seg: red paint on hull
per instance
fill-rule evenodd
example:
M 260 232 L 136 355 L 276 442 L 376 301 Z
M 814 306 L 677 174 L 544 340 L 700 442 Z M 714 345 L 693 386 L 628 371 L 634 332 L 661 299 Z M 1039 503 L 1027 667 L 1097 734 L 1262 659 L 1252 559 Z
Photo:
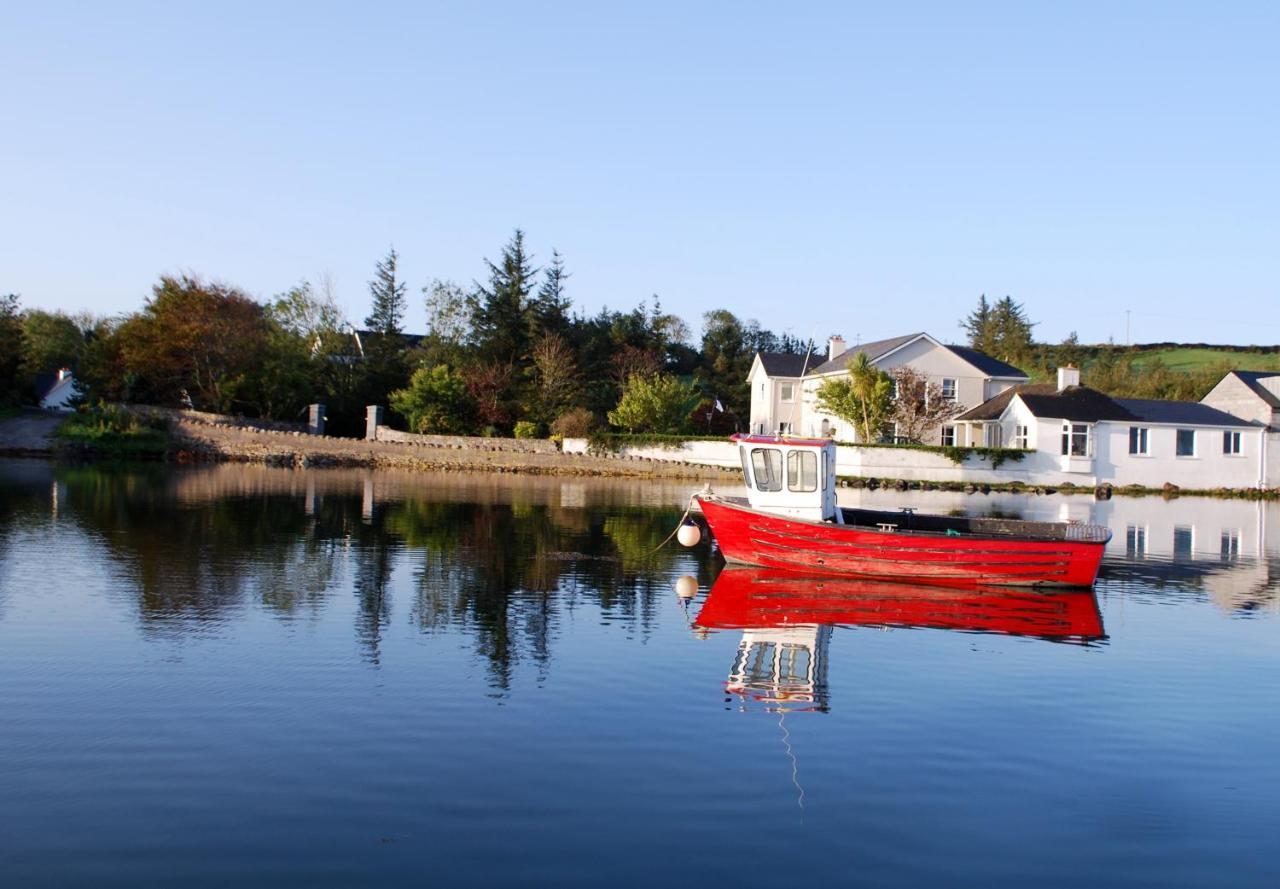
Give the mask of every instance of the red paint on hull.
M 920 627 L 996 633 L 1054 639 L 1097 640 L 1105 635 L 1095 596 L 1089 591 L 1041 591 L 994 588 L 948 589 L 843 577 L 815 577 L 774 570 L 730 567 L 719 574 L 695 623 L 708 629 L 762 629 L 808 624 Z
M 960 586 L 978 584 L 1089 587 L 1095 583 L 1104 548 L 1103 542 L 1037 539 L 969 534 L 954 537 L 941 534 L 900 530 L 885 532 L 870 528 L 784 518 L 720 500 L 697 498 L 716 542 L 728 562 L 826 575 L 846 575 L 895 581 Z

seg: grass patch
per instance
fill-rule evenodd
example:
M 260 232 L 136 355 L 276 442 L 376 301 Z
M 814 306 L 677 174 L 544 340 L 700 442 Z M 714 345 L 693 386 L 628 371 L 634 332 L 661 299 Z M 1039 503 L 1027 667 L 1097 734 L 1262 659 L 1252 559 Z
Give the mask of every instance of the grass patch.
M 165 419 L 155 416 L 142 416 L 114 407 L 102 405 L 95 407 L 85 407 L 70 416 L 58 429 L 57 438 L 66 449 L 101 456 L 124 459 L 163 458 L 171 448 L 172 442 Z
M 1182 372 L 1192 372 L 1219 366 L 1229 366 L 1234 369 L 1249 370 L 1274 370 L 1278 367 L 1276 355 L 1257 352 L 1216 349 L 1209 347 L 1174 347 L 1165 349 L 1145 350 L 1135 355 L 1134 366 L 1139 367 L 1156 358 L 1171 370 Z

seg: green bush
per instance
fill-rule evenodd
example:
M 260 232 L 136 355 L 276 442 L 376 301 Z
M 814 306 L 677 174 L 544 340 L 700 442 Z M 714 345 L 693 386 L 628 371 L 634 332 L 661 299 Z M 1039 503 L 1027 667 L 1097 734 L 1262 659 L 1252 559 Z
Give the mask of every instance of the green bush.
M 169 434 L 167 422 L 160 416 L 127 411 L 113 406 L 101 404 L 95 407 L 83 406 L 59 427 L 57 436 L 67 447 L 108 456 L 123 457 L 158 457 L 170 450 L 172 444 Z
M 516 421 L 514 428 L 514 437 L 517 439 L 534 439 L 542 437 L 541 432 L 540 424 L 527 420 Z

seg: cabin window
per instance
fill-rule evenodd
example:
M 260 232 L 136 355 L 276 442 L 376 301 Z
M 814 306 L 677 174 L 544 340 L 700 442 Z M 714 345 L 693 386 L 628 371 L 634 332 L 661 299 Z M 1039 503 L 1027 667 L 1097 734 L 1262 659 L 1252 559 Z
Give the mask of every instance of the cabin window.
M 1090 455 L 1089 428 L 1088 424 L 1067 422 L 1063 424 L 1062 439 L 1062 456 L 1086 457 Z
M 1196 453 L 1195 446 L 1195 430 L 1191 429 L 1178 429 L 1176 432 L 1176 455 L 1180 457 L 1194 457 Z
M 822 451 L 822 464 L 821 485 L 825 491 L 828 487 L 828 480 L 830 476 L 830 468 L 828 451 L 824 448 Z
M 787 456 L 787 473 L 788 489 L 793 492 L 811 492 L 817 490 L 817 455 L 811 451 L 791 450 Z
M 1149 445 L 1149 429 L 1144 427 L 1129 427 L 1129 455 L 1135 455 L 1146 456 L 1150 454 Z
M 1025 425 L 1014 425 L 1014 434 L 1012 444 L 1013 448 L 1028 449 L 1028 427 Z
M 774 492 L 782 490 L 782 455 L 780 450 L 771 448 L 757 448 L 752 450 L 751 456 L 752 472 L 755 489 L 764 492 Z
M 789 403 L 794 401 L 794 383 L 781 383 L 779 389 L 781 402 Z
M 752 485 L 747 448 L 743 447 L 739 447 L 744 479 L 744 483 L 749 487 L 753 486 Z
M 952 425 L 944 425 L 941 430 L 941 442 L 942 446 L 951 447 L 956 445 L 956 427 Z
M 942 378 L 941 383 L 941 396 L 943 401 L 948 402 L 952 402 L 956 401 L 957 395 L 957 380 L 954 378 Z
M 1227 455 L 1239 455 L 1242 453 L 1241 444 L 1241 433 L 1237 431 L 1227 431 L 1223 433 L 1223 453 Z

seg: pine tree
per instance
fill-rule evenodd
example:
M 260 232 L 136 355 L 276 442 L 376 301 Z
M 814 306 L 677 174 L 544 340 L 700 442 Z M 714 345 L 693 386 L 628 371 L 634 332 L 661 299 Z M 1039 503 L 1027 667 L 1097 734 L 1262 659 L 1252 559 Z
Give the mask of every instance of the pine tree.
M 372 331 L 384 336 L 397 336 L 403 333 L 402 324 L 406 309 L 406 284 L 397 280 L 397 267 L 398 255 L 393 247 L 386 256 L 376 264 L 375 279 L 368 283 L 372 299 L 371 311 L 364 324 Z
M 1015 362 L 1027 358 L 1032 350 L 1032 329 L 1034 324 L 1027 318 L 1024 307 L 1007 295 L 996 303 L 991 312 L 995 334 L 994 351 L 990 353 L 1006 361 Z
M 571 275 L 565 271 L 563 257 L 554 249 L 551 262 L 543 273 L 543 281 L 534 297 L 530 300 L 527 311 L 530 340 L 535 341 L 545 333 L 563 335 L 568 329 L 570 322 L 569 313 L 572 301 L 565 295 L 565 282 Z
M 984 294 L 981 294 L 977 309 L 960 322 L 963 329 L 967 332 L 970 344 L 973 348 L 988 354 L 994 354 L 996 346 L 996 332 L 992 310 Z
M 515 364 L 526 362 L 529 351 L 530 339 L 526 315 L 537 269 L 532 266 L 532 257 L 525 251 L 523 231 L 516 229 L 512 239 L 503 249 L 500 264 L 485 259 L 489 272 L 488 286 L 477 283 L 469 302 L 472 316 L 473 333 L 481 360 Z

